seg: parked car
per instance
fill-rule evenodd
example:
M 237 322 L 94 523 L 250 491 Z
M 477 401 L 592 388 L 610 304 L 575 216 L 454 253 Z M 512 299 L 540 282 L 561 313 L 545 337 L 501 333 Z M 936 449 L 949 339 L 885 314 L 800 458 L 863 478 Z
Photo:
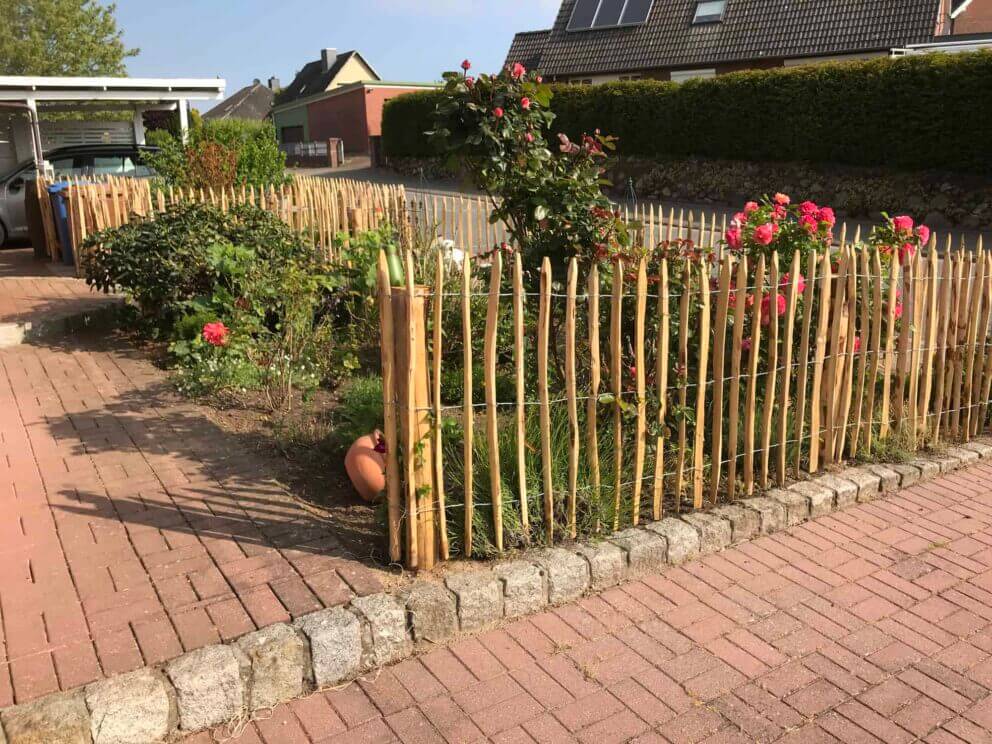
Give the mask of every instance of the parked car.
M 143 163 L 142 153 L 157 151 L 157 148 L 126 144 L 122 145 L 86 145 L 55 148 L 45 153 L 45 158 L 51 166 L 56 178 L 71 176 L 83 177 L 108 174 L 137 177 L 149 177 L 155 174 L 152 169 Z M 25 211 L 24 194 L 35 177 L 34 161 L 25 161 L 0 177 L 0 246 L 11 239 L 25 238 L 29 233 Z

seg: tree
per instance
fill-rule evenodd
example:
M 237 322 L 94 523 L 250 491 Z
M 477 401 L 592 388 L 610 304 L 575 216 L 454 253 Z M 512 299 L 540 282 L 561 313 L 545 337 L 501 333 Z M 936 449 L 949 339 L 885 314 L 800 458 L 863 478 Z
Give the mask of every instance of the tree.
M 0 70 L 7 75 L 113 76 L 126 74 L 125 60 L 138 54 L 139 50 L 125 47 L 115 18 L 116 4 L 104 6 L 94 0 L 0 0 L 0 16 L 5 22 L 0 38 Z

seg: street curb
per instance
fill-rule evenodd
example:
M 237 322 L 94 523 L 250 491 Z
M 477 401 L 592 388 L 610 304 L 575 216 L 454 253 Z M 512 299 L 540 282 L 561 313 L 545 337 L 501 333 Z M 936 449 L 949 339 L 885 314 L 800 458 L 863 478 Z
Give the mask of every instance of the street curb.
M 415 654 L 418 650 L 577 598 L 800 523 L 982 461 L 992 461 L 992 439 L 980 439 L 900 464 L 855 466 L 818 476 L 705 512 L 695 512 L 628 529 L 592 543 L 530 551 L 489 569 L 452 572 L 443 585 L 419 580 L 394 592 L 356 598 L 345 606 L 324 609 L 296 619 L 263 628 L 231 642 L 196 649 L 157 667 L 146 668 L 0 710 L 0 744 L 71 740 L 97 744 L 154 743 L 226 723 L 319 689 L 344 684 L 366 673 Z

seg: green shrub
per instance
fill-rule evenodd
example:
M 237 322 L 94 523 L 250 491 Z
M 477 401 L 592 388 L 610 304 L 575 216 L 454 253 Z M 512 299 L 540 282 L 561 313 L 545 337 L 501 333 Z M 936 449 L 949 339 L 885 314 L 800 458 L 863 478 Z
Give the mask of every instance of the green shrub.
M 986 152 L 992 133 L 992 51 L 970 53 L 919 55 L 898 58 L 741 72 L 679 84 L 651 81 L 626 82 L 592 86 L 556 86 L 551 108 L 558 117 L 555 126 L 573 138 L 599 128 L 619 138 L 618 152 L 623 156 L 665 159 L 691 156 L 761 161 L 802 161 L 991 173 L 992 164 Z M 408 103 L 397 97 L 384 110 L 383 133 L 386 154 L 391 157 L 421 157 L 432 154 L 423 133 L 431 129 L 432 112 L 441 95 L 429 92 Z
M 285 155 L 279 149 L 274 127 L 271 123 L 249 120 L 231 119 L 206 121 L 201 125 L 190 129 L 187 144 L 166 130 L 157 130 L 148 134 L 148 143 L 161 148 L 160 152 L 146 155 L 145 159 L 166 183 L 173 186 L 201 188 L 222 186 L 203 175 L 205 168 L 197 166 L 205 155 L 216 152 L 230 153 L 234 163 L 233 184 L 264 186 L 285 181 Z
M 340 398 L 334 412 L 335 423 L 333 433 L 334 444 L 342 449 L 346 449 L 355 440 L 377 429 L 382 430 L 384 423 L 382 378 L 375 376 L 365 376 L 354 378 L 344 383 L 340 389 Z

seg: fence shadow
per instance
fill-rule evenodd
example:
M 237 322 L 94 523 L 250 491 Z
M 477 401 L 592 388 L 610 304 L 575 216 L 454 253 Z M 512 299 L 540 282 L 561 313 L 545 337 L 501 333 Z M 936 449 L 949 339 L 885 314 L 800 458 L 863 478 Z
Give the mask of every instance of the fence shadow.
M 106 375 L 108 384 L 128 380 L 106 403 L 84 407 L 47 420 L 47 426 L 65 457 L 88 456 L 96 466 L 103 488 L 69 483 L 59 491 L 52 508 L 71 513 L 115 515 L 124 525 L 160 528 L 168 536 L 193 533 L 202 540 L 233 540 L 250 556 L 270 547 L 353 560 L 380 567 L 387 562 L 381 528 L 376 524 L 375 510 L 353 493 L 339 462 L 327 462 L 321 472 L 314 472 L 315 454 L 296 462 L 279 453 L 275 436 L 259 430 L 231 431 L 211 420 L 205 409 L 181 398 L 161 371 L 151 368 L 148 351 L 136 348 L 123 337 L 93 333 L 68 338 L 33 342 L 35 347 L 73 354 L 96 352 L 115 365 L 93 373 Z M 300 452 L 287 452 L 290 458 L 299 457 Z

